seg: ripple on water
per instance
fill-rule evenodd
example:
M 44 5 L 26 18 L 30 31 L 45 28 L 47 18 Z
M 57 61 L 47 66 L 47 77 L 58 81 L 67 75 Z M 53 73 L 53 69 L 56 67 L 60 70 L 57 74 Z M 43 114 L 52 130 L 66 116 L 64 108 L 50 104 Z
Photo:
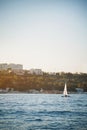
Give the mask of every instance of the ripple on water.
M 87 95 L 81 95 L 81 97 L 80 99 L 80 95 L 75 95 L 71 97 L 74 97 L 69 99 L 69 100 L 65 98 L 62 98 L 61 95 L 50 95 L 52 94 L 46 95 L 42 95 L 40 94 L 36 95 L 20 94 L 16 96 L 16 94 L 8 95 L 5 94 L 1 95 L 0 96 L 0 129 L 3 130 L 42 130 L 53 130 L 86 130 L 87 126 Z M 1 96 L 2 96 L 4 97 L 1 98 Z

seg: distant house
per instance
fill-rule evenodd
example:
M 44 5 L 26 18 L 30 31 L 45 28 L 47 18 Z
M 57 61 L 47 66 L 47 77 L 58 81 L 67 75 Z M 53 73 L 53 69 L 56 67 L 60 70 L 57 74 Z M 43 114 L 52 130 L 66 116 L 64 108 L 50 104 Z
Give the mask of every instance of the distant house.
M 0 70 L 7 70 L 8 69 L 7 65 L 8 67 L 7 63 L 4 63 L 0 64 Z
M 0 93 L 5 93 L 9 92 L 9 88 L 5 88 L 7 89 L 0 89 Z
M 11 63 L 12 64 L 3 63 L 1 64 L 0 65 L 0 70 L 9 70 L 7 69 L 16 70 L 22 70 L 23 69 L 23 65 L 19 64 L 15 64 Z
M 56 73 L 54 72 L 50 72 L 49 75 L 54 75 L 55 77 Z
M 30 92 L 28 93 L 36 94 L 40 93 L 38 90 L 32 89 L 28 91 Z
M 81 88 L 76 88 L 76 89 L 78 93 L 82 93 L 84 90 Z
M 30 74 L 43 75 L 43 71 L 40 69 L 31 69 L 29 70 Z
M 13 70 L 13 72 L 17 75 L 24 75 L 25 71 L 23 70 L 19 70 L 21 69 L 17 70 Z
M 11 68 L 13 70 L 22 70 L 23 69 L 23 65 L 19 64 L 8 64 L 8 68 Z

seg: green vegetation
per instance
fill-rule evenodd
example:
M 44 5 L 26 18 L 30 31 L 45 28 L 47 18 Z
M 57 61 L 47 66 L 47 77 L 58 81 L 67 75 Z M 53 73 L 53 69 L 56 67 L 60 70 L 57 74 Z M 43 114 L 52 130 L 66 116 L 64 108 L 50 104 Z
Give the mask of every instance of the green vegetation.
M 13 88 L 14 88 L 15 92 L 16 90 L 19 91 L 24 92 L 28 91 L 32 89 L 40 90 L 42 88 L 44 90 L 56 90 L 63 91 L 64 86 L 65 82 L 66 81 L 67 81 L 68 91 L 76 92 L 76 88 L 83 88 L 86 93 L 87 91 L 87 74 L 85 73 L 79 74 L 65 73 L 61 73 L 61 75 L 58 73 L 55 74 L 57 75 L 51 75 L 47 73 L 45 73 L 42 75 L 34 75 L 28 74 L 26 71 L 24 75 L 18 75 L 12 72 L 10 73 L 7 72 L 9 71 L 0 71 L 0 89 Z

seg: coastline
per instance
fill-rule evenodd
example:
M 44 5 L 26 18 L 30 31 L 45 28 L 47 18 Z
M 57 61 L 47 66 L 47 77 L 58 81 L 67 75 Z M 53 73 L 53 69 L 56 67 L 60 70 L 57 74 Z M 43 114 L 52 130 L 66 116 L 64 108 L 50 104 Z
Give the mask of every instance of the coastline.
M 43 92 L 22 92 L 18 91 L 8 92 L 0 92 L 0 94 L 63 94 L 63 92 L 50 91 L 47 91 L 47 90 Z M 79 92 L 81 93 L 75 92 L 68 92 L 68 94 L 87 94 L 87 92 Z

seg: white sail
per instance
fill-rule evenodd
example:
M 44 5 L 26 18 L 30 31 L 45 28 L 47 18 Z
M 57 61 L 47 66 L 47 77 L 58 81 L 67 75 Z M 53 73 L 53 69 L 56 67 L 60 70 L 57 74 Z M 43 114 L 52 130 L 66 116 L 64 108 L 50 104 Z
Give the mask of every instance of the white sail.
M 65 82 L 64 93 L 63 91 L 64 96 L 67 96 L 68 95 L 67 90 L 67 86 Z

